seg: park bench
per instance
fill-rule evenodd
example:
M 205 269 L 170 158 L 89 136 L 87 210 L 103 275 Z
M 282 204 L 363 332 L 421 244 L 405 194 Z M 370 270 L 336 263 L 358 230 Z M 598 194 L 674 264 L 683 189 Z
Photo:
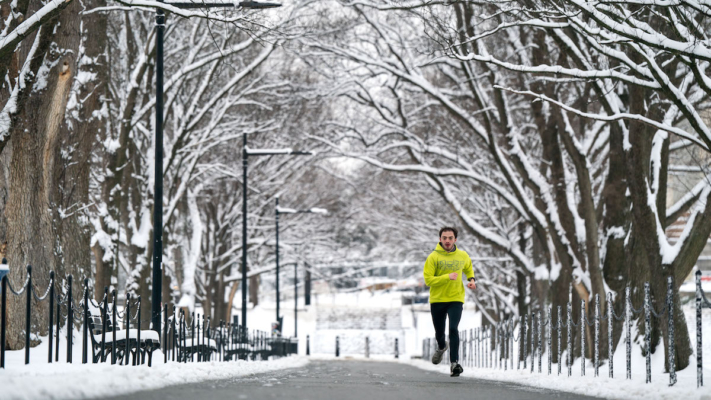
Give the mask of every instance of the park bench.
M 189 336 L 182 338 L 179 342 L 180 349 L 179 356 L 180 361 L 184 362 L 190 359 L 192 359 L 193 355 L 197 355 L 199 361 L 209 361 L 211 358 L 213 353 L 216 353 L 218 348 L 217 343 L 214 339 L 199 337 L 195 338 Z
M 148 365 L 152 366 L 152 356 L 154 351 L 160 348 L 160 337 L 157 332 L 150 330 L 140 330 L 140 343 L 137 344 L 138 333 L 138 329 L 120 330 L 117 325 L 115 346 L 116 348 L 116 359 L 120 362 L 124 359 L 127 350 L 132 358 L 132 365 L 141 364 L 146 363 L 146 354 L 148 357 Z M 107 315 L 106 328 L 106 334 L 102 335 L 103 328 L 101 312 L 98 308 L 90 307 L 89 324 L 91 344 L 92 346 L 92 362 L 96 363 L 102 360 L 111 359 L 112 344 L 114 340 L 113 327 L 113 323 L 111 315 Z M 102 340 L 102 336 L 105 336 L 105 341 Z

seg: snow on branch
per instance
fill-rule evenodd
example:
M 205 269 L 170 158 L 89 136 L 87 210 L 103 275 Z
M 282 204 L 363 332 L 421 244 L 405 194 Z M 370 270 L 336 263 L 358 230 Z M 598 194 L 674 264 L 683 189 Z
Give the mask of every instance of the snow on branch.
M 589 119 L 612 122 L 623 119 L 636 120 L 643 123 L 664 131 L 678 135 L 682 138 L 693 142 L 705 150 L 710 151 L 706 144 L 693 135 L 687 132 L 682 129 L 667 125 L 637 114 L 623 113 L 619 113 L 612 115 L 606 115 L 589 113 L 580 111 L 572 107 L 566 105 L 559 101 L 552 99 L 547 96 L 530 91 L 521 90 L 498 86 L 494 87 L 514 93 L 538 98 L 539 99 L 556 105 L 568 111 Z
M 476 61 L 490 63 L 512 71 L 528 73 L 545 73 L 555 75 L 565 75 L 571 77 L 583 79 L 602 79 L 609 78 L 653 89 L 659 89 L 660 85 L 656 82 L 640 79 L 633 76 L 623 74 L 615 70 L 585 70 L 549 65 L 527 66 L 501 61 L 491 56 L 484 56 L 472 53 L 464 56 L 456 54 L 455 56 L 462 61 Z
M 201 9 L 194 11 L 183 9 L 163 2 L 147 0 L 115 0 L 119 3 L 132 7 L 146 7 L 156 9 L 160 9 L 185 18 L 190 18 L 194 17 L 212 20 L 217 22 L 234 23 L 243 22 L 252 24 L 254 22 L 246 18 L 247 13 L 244 12 L 235 17 L 227 17 L 222 12 L 210 10 L 209 8 Z M 238 9 L 242 10 L 241 8 L 237 7 Z
M 26 19 L 11 32 L 9 34 L 0 37 L 0 58 L 6 57 L 10 54 L 15 51 L 16 46 L 26 37 L 36 30 L 59 12 L 66 8 L 73 0 L 50 0 L 39 10 Z
M 685 42 L 675 40 L 663 35 L 659 32 L 649 33 L 637 27 L 632 26 L 632 24 L 639 25 L 639 22 L 633 17 L 624 18 L 628 24 L 619 23 L 600 10 L 594 7 L 594 3 L 581 0 L 566 0 L 570 3 L 573 4 L 585 12 L 603 27 L 621 36 L 657 49 L 688 57 L 707 61 L 711 61 L 711 49 L 706 42 L 697 40 Z

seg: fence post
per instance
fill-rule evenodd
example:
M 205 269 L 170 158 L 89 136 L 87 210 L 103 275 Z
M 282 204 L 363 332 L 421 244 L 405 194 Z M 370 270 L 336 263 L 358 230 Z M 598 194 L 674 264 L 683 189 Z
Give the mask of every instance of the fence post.
M 495 348 L 496 343 L 495 340 L 495 333 L 494 331 L 495 327 L 491 326 L 489 330 L 489 345 L 487 349 L 489 356 L 489 368 L 495 368 L 494 364 L 492 348 L 493 347 Z
M 67 302 L 68 306 L 67 319 L 67 362 L 72 364 L 72 356 L 73 334 L 73 312 L 72 281 L 73 279 L 71 273 L 68 278 L 68 287 Z
M 105 286 L 104 292 L 102 314 L 102 328 L 101 351 L 101 361 L 103 364 L 106 360 L 105 352 L 106 346 L 105 342 L 106 336 L 107 325 L 108 311 L 108 288 L 109 287 Z M 93 362 L 93 355 L 92 360 Z
M 339 344 L 339 336 L 336 336 L 336 341 L 335 356 L 338 357 L 339 357 L 340 353 Z
M 210 334 L 211 324 L 210 325 L 211 319 L 209 315 L 206 320 L 203 313 L 203 348 L 206 353 L 203 357 L 203 362 L 207 361 L 211 361 L 212 352 L 210 346 L 210 338 L 211 338 Z M 262 332 L 260 335 L 260 343 L 259 350 L 264 350 L 264 335 Z M 260 356 L 261 359 L 261 353 Z
M 567 364 L 568 370 L 568 377 L 572 376 L 572 360 L 573 362 L 572 353 L 572 306 L 571 302 L 568 302 L 567 307 L 567 352 L 568 366 Z
M 178 361 L 181 362 L 186 363 L 187 361 L 186 344 L 187 346 L 187 323 L 185 311 L 184 309 L 181 309 L 180 315 L 181 317 L 179 329 L 179 334 L 178 343 L 179 341 L 178 350 Z
M 498 322 L 494 328 L 494 354 L 495 358 L 493 360 L 493 368 L 501 367 L 500 339 L 501 333 L 501 328 Z
M 675 367 L 675 343 L 674 320 L 674 306 L 673 277 L 669 275 L 668 280 L 667 296 L 668 316 L 668 331 L 669 339 L 668 337 L 669 347 L 668 359 L 669 369 L 669 377 L 670 381 L 669 386 L 673 386 L 677 381 Z
M 365 341 L 365 357 L 368 358 L 369 358 L 370 353 L 369 348 L 369 338 L 370 337 L 366 336 Z
M 83 311 L 84 315 L 84 321 L 82 341 L 82 363 L 85 364 L 88 362 L 88 349 L 87 345 L 88 337 L 88 317 L 89 313 L 88 308 L 88 278 L 84 278 L 84 307 Z
M 126 295 L 126 305 L 124 311 L 124 315 L 126 330 L 126 339 L 124 353 L 123 361 L 123 365 L 128 365 L 130 358 L 130 300 L 131 296 L 129 292 Z
M 697 364 L 697 388 L 703 386 L 703 366 L 702 359 L 703 361 L 702 352 L 702 309 L 704 305 L 702 302 L 701 275 L 701 271 L 697 270 L 695 274 L 696 288 L 695 303 L 696 301 L 696 330 L 697 344 L 696 348 Z M 4 321 L 4 308 L 5 300 L 3 296 L 3 321 Z M 3 295 L 4 297 L 5 289 L 5 283 L 3 279 Z M 3 330 L 3 344 L 4 342 L 4 328 Z
M 395 358 L 398 359 L 399 357 L 399 355 L 398 338 L 395 338 Z
M 467 344 L 468 344 L 467 357 L 466 361 L 468 366 L 471 367 L 473 366 L 474 355 L 473 352 L 473 329 L 470 328 L 468 337 L 469 337 Z M 466 329 L 465 331 L 465 336 L 466 334 Z
M 164 304 L 164 328 L 163 341 L 162 346 L 164 354 L 164 363 L 167 363 L 168 359 L 168 303 Z
M 505 323 L 499 322 L 498 330 L 497 343 L 499 350 L 497 353 L 498 358 L 499 368 L 500 370 L 502 367 L 502 358 L 505 364 L 505 345 L 504 341 L 505 335 Z
M 491 367 L 490 363 L 491 349 L 491 326 L 490 326 L 486 328 L 484 335 L 484 341 L 483 345 L 484 355 L 484 364 L 486 368 L 490 368 Z
M 607 326 L 608 334 L 608 353 L 609 373 L 609 377 L 612 378 L 614 377 L 613 350 L 613 320 L 612 297 L 611 292 L 608 292 L 606 298 L 607 296 L 607 310 L 608 322 Z
M 517 347 L 519 348 L 517 360 L 517 370 L 520 370 L 522 342 L 523 338 L 523 316 L 519 316 L 519 343 Z M 515 323 L 512 320 L 512 350 L 514 347 L 513 343 L 514 343 L 513 339 L 514 333 L 513 335 Z M 512 370 L 513 368 L 513 362 L 512 364 Z M 513 359 L 513 355 L 512 353 L 512 357 Z M 512 352 L 513 354 L 513 349 Z
M 508 370 L 508 366 L 509 354 L 511 350 L 510 348 L 509 341 L 509 321 L 505 321 L 504 324 L 504 342 L 506 349 L 505 348 L 504 366 L 504 370 Z
M 26 317 L 25 340 L 25 364 L 29 364 L 30 360 L 30 341 L 31 319 L 31 312 L 32 278 L 32 268 L 30 264 L 27 267 L 28 282 L 26 298 Z M 6 343 L 2 343 L 3 347 Z
M 530 340 L 531 349 L 530 372 L 533 373 L 535 369 L 536 343 L 536 336 L 537 328 L 539 329 L 540 322 L 536 318 L 536 314 L 534 310 L 531 315 L 531 342 Z
M 138 365 L 142 363 L 141 350 L 141 296 L 138 296 L 137 301 L 137 312 L 136 310 L 137 319 L 136 323 L 137 327 L 136 350 L 135 356 L 133 359 L 133 364 L 134 366 Z
M 60 336 L 60 331 L 61 309 L 61 305 L 59 301 L 57 301 L 56 308 L 56 320 L 55 325 L 56 323 L 56 330 L 55 328 L 56 333 L 55 354 L 55 362 L 59 362 L 59 358 Z
M 515 324 L 513 317 L 506 322 L 507 327 L 507 331 L 508 331 L 506 339 L 507 345 L 507 360 L 510 364 L 510 369 L 513 370 L 514 368 L 513 361 L 514 363 L 514 355 L 513 357 L 514 349 L 513 338 L 514 334 Z
M 644 285 L 644 301 L 645 323 L 645 334 L 644 338 L 645 342 L 646 360 L 646 383 L 651 383 L 651 329 L 650 290 L 650 286 L 647 281 Z
M 527 368 L 527 359 L 528 353 L 527 355 L 528 350 L 527 348 L 528 326 L 528 322 L 529 316 L 525 314 L 523 321 L 523 351 L 522 355 L 523 363 L 523 369 L 526 370 Z
M 307 335 L 306 340 L 306 354 L 307 356 L 310 355 L 310 335 Z
M 479 336 L 478 343 L 479 365 L 480 368 L 485 368 L 486 364 L 485 357 L 485 327 L 481 327 L 477 330 L 479 330 L 478 335 Z
M 537 313 L 538 323 L 538 372 L 542 374 L 542 339 L 544 328 L 543 320 L 542 315 L 540 309 Z
M 466 350 L 467 338 L 466 330 L 459 332 L 460 338 L 460 349 L 461 359 L 460 357 L 461 364 L 466 365 L 466 358 L 467 354 Z
M 586 323 L 587 325 L 586 317 L 585 300 L 581 298 L 581 307 L 580 311 L 581 315 L 580 319 L 581 349 L 581 376 L 585 376 L 585 369 L 586 359 L 585 355 L 586 345 L 586 340 L 585 336 L 586 330 Z
M 594 354 L 594 367 L 595 369 L 594 376 L 597 377 L 599 376 L 599 349 L 600 327 L 600 303 L 599 294 L 595 294 L 595 322 Z
M 116 348 L 117 314 L 117 302 L 116 293 L 117 295 L 115 288 L 112 291 L 112 335 L 111 358 L 111 363 L 113 366 L 116 362 Z
M 176 351 L 179 345 L 178 340 L 179 342 L 179 335 L 176 331 L 178 328 L 178 324 L 176 323 L 176 319 L 178 316 L 176 313 L 176 308 L 174 304 L 172 306 L 172 313 L 173 319 L 172 317 L 171 332 L 172 338 L 171 343 L 171 347 L 172 361 L 175 362 L 176 360 Z
M 548 334 L 547 338 L 548 356 L 548 375 L 551 375 L 552 371 L 552 329 L 553 325 L 552 320 L 552 308 L 550 305 L 548 308 Z
M 557 353 L 558 375 L 560 375 L 562 371 L 562 366 L 563 362 L 561 358 L 562 354 L 562 333 L 561 335 L 562 329 L 562 307 L 557 305 L 557 327 L 558 325 L 557 334 L 558 349 Z
M 482 335 L 481 327 L 480 327 L 476 329 L 476 347 L 475 345 L 476 351 L 476 366 L 480 368 L 483 366 L 482 359 L 481 341 Z M 432 346 L 430 344 L 430 350 Z
M 5 354 L 6 332 L 6 309 L 7 299 L 6 301 L 7 293 L 7 275 L 2 277 L 1 286 L 1 302 L 0 309 L 1 307 L 0 318 L 0 368 L 5 368 Z M 697 299 L 697 306 L 698 304 L 698 297 Z
M 49 292 L 49 298 L 48 335 L 48 363 L 52 363 L 53 336 L 53 328 L 54 298 L 54 271 L 50 271 Z M 0 342 L 0 346 L 4 346 L 4 342 Z
M 626 298 L 625 303 L 625 315 L 626 337 L 626 379 L 631 379 L 631 312 L 632 314 L 631 305 L 631 297 L 630 288 L 628 285 L 625 290 L 625 294 Z
M 198 312 L 197 317 L 197 325 L 196 323 L 197 329 L 197 345 L 198 353 L 197 360 L 198 362 L 202 362 L 203 354 L 202 356 L 201 346 L 202 344 L 200 339 L 202 338 L 200 331 L 201 326 L 200 325 L 200 315 Z
M 195 338 L 196 340 L 195 331 L 195 313 L 194 310 L 191 314 L 191 333 L 190 352 L 191 362 L 194 362 L 195 344 Z

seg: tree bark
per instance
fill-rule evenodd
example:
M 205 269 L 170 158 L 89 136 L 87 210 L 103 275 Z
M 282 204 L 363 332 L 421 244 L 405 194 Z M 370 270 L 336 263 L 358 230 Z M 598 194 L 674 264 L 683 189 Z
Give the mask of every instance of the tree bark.
M 13 142 L 13 149 L 8 207 L 6 211 L 8 222 L 8 253 L 11 270 L 10 276 L 17 285 L 24 281 L 24 265 L 33 265 L 33 283 L 40 295 L 49 283 L 49 271 L 55 270 L 59 282 L 66 272 L 62 258 L 62 217 L 59 212 L 62 197 L 56 181 L 57 173 L 65 165 L 61 162 L 59 147 L 66 126 L 64 120 L 67 103 L 77 71 L 77 56 L 81 37 L 79 10 L 80 3 L 74 3 L 68 9 L 42 27 L 40 46 L 35 56 L 42 64 L 44 70 L 34 77 L 32 89 L 25 92 L 18 101 L 22 103 L 21 111 L 14 115 L 10 131 Z M 8 343 L 10 348 L 17 349 L 24 346 L 24 300 L 11 296 L 10 306 L 12 310 L 8 330 Z M 32 333 L 45 334 L 47 330 L 46 318 L 48 302 L 38 303 L 32 300 Z M 74 276 L 78 287 L 82 284 L 82 276 Z M 76 234 L 71 228 L 66 234 Z

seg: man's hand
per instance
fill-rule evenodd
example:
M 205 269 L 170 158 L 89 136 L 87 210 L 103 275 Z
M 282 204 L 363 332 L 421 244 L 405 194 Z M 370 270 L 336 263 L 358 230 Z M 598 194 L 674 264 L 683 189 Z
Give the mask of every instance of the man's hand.
M 458 277 L 458 273 L 456 272 L 454 272 L 449 274 L 449 279 L 452 280 L 456 280 Z
M 467 286 L 468 288 L 473 290 L 476 289 L 476 285 L 475 281 L 472 280 L 467 283 Z

